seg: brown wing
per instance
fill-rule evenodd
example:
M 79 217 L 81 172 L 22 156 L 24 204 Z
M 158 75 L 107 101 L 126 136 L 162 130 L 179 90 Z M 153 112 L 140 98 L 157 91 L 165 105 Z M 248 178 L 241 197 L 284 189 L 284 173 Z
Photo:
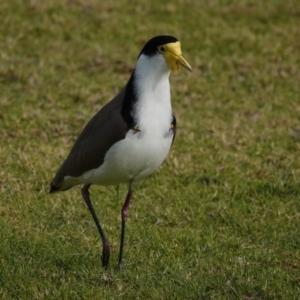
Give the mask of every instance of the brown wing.
M 124 120 L 120 113 L 122 107 L 125 88 L 111 101 L 102 108 L 88 123 L 78 138 L 66 159 L 61 166 L 56 175 L 51 183 L 51 188 L 50 193 L 59 190 L 60 186 L 63 181 L 65 176 L 71 176 L 76 177 L 91 169 L 98 168 L 103 163 L 106 153 L 111 146 L 120 140 L 124 139 L 128 130 L 128 125 Z

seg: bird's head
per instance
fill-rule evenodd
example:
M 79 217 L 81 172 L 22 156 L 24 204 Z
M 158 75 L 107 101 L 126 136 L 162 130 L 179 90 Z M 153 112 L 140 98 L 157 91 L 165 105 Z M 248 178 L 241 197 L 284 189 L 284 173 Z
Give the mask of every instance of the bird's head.
M 147 42 L 139 55 L 143 54 L 149 56 L 158 55 L 162 55 L 165 59 L 168 66 L 171 71 L 178 71 L 182 65 L 186 70 L 192 71 L 192 69 L 188 62 L 184 58 L 182 55 L 180 42 L 176 38 L 172 36 L 156 36 Z

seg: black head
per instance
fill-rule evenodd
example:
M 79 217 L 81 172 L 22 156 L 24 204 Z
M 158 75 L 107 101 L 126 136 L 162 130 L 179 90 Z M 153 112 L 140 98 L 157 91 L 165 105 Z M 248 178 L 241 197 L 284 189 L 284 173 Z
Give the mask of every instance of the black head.
M 172 36 L 157 36 L 155 37 L 154 37 L 147 42 L 141 51 L 139 55 L 139 56 L 142 54 L 149 55 L 149 56 L 153 55 L 157 53 L 157 47 L 161 45 L 164 45 L 170 43 L 174 43 L 178 41 L 178 39 Z

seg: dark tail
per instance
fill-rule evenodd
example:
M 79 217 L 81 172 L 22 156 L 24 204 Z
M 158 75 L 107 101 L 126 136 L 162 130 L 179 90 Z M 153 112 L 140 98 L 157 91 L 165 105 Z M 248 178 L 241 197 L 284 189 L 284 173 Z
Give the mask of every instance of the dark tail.
M 51 194 L 52 193 L 58 192 L 60 189 L 60 185 L 54 184 L 56 183 L 52 181 L 50 185 L 50 189 L 49 193 Z

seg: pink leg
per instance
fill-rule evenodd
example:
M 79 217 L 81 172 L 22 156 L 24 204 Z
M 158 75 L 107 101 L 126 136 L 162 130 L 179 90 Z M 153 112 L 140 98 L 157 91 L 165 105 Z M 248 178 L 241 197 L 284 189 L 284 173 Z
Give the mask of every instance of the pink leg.
M 123 253 L 124 242 L 125 236 L 125 230 L 126 220 L 129 214 L 129 210 L 133 192 L 133 188 L 130 184 L 126 199 L 121 211 L 122 222 L 121 235 L 120 247 L 119 258 L 118 266 L 121 267 L 122 263 Z

